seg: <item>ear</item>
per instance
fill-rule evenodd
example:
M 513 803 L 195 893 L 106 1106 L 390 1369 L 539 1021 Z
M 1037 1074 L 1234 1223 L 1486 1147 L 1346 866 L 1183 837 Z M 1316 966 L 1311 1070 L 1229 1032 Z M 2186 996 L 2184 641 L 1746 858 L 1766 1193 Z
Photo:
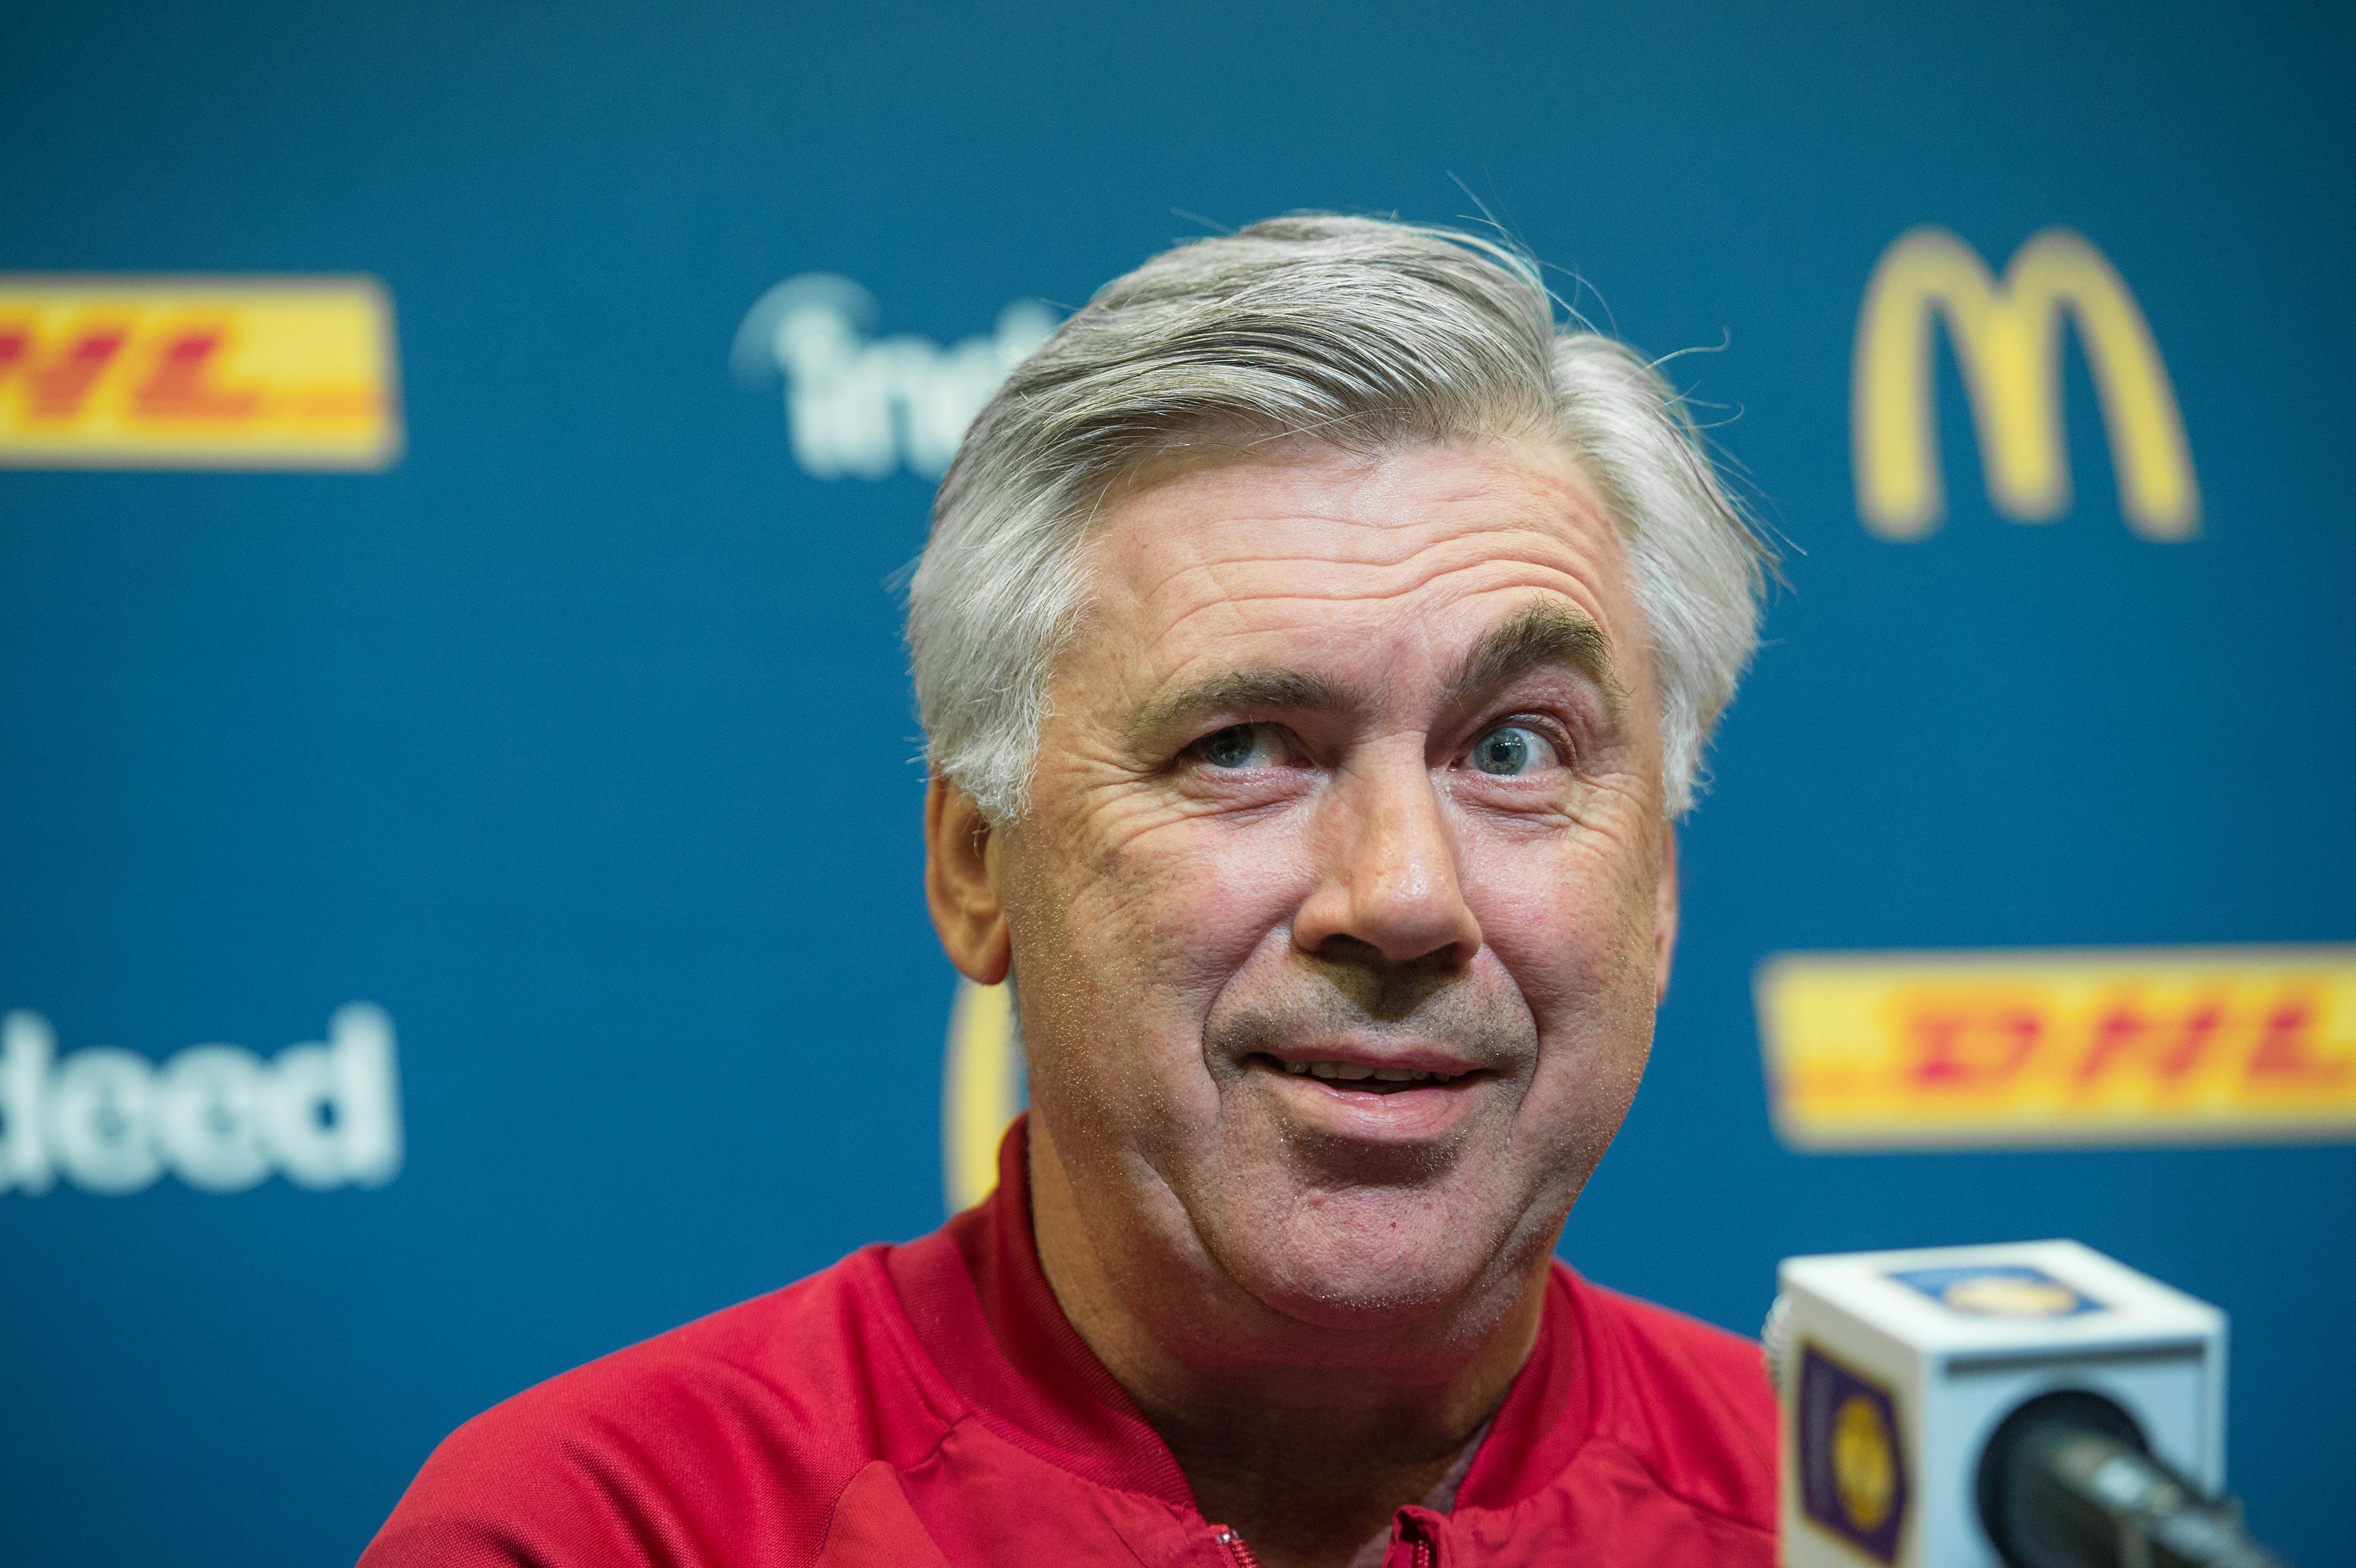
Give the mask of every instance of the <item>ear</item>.
M 1665 997 L 1669 982 L 1679 917 L 1679 891 L 1676 829 L 1673 821 L 1664 825 L 1660 865 L 1656 887 L 1655 935 L 1656 959 L 1656 1005 Z
M 995 985 L 1005 979 L 1012 952 L 1006 921 L 996 886 L 997 845 L 989 825 L 969 795 L 953 781 L 937 775 L 928 782 L 925 816 L 926 899 L 936 931 L 950 960 L 962 974 L 979 985 Z

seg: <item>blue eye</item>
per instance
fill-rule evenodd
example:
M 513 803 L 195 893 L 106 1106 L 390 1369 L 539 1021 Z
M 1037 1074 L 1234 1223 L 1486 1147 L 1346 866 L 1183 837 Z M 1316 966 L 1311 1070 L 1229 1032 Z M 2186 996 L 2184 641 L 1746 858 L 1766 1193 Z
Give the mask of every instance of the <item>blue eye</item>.
M 1472 746 L 1470 756 L 1473 767 L 1493 776 L 1521 776 L 1559 764 L 1553 744 L 1538 731 L 1522 725 L 1502 725 L 1482 735 Z
M 1212 766 L 1226 769 L 1273 766 L 1280 754 L 1269 726 L 1260 724 L 1234 725 L 1213 732 L 1195 743 L 1195 752 Z

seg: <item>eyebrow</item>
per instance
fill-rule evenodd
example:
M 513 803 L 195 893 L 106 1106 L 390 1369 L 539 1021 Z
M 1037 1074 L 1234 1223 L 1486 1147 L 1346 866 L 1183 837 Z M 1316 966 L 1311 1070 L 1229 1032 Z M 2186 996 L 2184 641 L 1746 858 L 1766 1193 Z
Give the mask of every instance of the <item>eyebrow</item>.
M 1606 635 L 1595 622 L 1569 605 L 1550 602 L 1530 604 L 1485 634 L 1448 686 L 1451 706 L 1465 704 L 1536 669 L 1559 666 L 1581 674 L 1600 688 L 1616 717 L 1628 702 L 1628 691 L 1620 676 Z
M 1341 712 L 1364 705 L 1363 696 L 1311 672 L 1280 668 L 1247 668 L 1218 673 L 1146 704 L 1129 726 L 1131 741 L 1150 744 L 1152 739 L 1186 720 L 1208 713 L 1274 712 L 1316 710 Z
M 1536 669 L 1559 666 L 1581 674 L 1600 688 L 1616 718 L 1628 699 L 1602 629 L 1585 615 L 1565 605 L 1544 603 L 1526 607 L 1483 635 L 1447 686 L 1445 704 L 1461 708 Z M 1373 706 L 1365 692 L 1314 673 L 1291 668 L 1264 667 L 1223 671 L 1145 704 L 1128 727 L 1130 741 L 1144 751 L 1173 728 L 1204 715 L 1323 711 L 1341 713 Z

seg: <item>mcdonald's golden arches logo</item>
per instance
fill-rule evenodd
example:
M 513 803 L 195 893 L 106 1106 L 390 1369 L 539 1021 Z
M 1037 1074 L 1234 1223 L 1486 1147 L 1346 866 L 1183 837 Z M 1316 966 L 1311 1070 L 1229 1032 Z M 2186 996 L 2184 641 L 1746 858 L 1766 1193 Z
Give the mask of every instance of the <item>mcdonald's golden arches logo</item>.
M 2070 312 L 2090 367 L 2107 429 L 2124 519 L 2142 538 L 2185 540 L 2199 528 L 2200 496 L 2178 403 L 2157 343 L 2135 298 L 2110 262 L 2089 241 L 2064 229 L 2047 229 L 2020 246 L 1998 281 L 1971 247 L 1943 229 L 1919 228 L 1901 237 L 1882 254 L 1866 290 L 1856 337 L 1852 401 L 1853 448 L 1859 513 L 1868 528 L 1890 539 L 1920 539 L 1939 526 L 1945 511 L 1933 394 L 1933 318 L 1946 322 L 1975 418 L 1988 493 L 1997 509 L 2019 522 L 2041 522 L 2060 517 L 2072 504 L 2062 396 L 2060 317 Z
M 961 979 L 953 1004 L 945 1055 L 942 1113 L 944 1196 L 950 1212 L 960 1211 L 984 1200 L 997 1183 L 997 1147 L 1010 1124 L 1025 1104 L 1025 1076 L 1012 989 L 1007 984 L 983 987 Z

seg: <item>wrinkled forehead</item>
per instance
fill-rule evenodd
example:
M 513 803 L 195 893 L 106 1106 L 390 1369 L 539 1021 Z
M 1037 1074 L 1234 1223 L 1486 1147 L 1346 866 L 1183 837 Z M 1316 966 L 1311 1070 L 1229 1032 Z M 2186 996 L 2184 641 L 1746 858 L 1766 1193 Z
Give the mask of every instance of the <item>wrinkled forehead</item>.
M 1627 550 L 1606 509 L 1571 456 L 1551 441 L 1483 437 L 1357 453 L 1299 439 L 1184 451 L 1156 458 L 1108 495 L 1088 549 L 1089 604 L 1072 651 L 1083 658 L 1117 662 L 1135 696 L 1218 665 L 1298 665 L 1397 685 L 1445 662 L 1537 607 L 1592 624 L 1607 663 L 1633 688 L 1650 689 L 1649 646 L 1627 576 Z

